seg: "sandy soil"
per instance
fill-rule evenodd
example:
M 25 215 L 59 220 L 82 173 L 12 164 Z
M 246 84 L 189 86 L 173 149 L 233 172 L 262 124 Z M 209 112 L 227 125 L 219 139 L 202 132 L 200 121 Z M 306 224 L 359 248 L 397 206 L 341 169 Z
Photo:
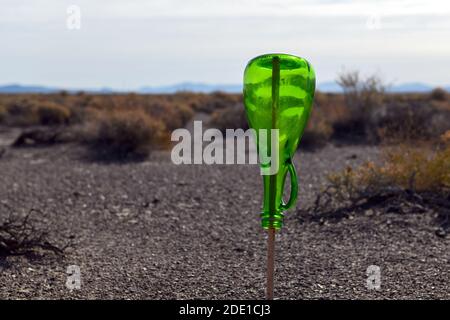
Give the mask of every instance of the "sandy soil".
M 67 144 L 43 148 L 8 149 L 0 159 L 0 202 L 24 213 L 33 208 L 44 212 L 55 242 L 65 242 L 63 237 L 72 236 L 76 243 L 62 258 L 51 254 L 0 257 L 0 298 L 177 299 L 191 298 L 214 299 L 258 299 L 264 297 L 265 273 L 265 234 L 258 224 L 262 193 L 262 182 L 256 165 L 173 165 L 167 152 L 154 153 L 147 161 L 138 163 L 102 163 L 89 161 L 82 147 Z M 436 237 L 434 219 L 426 214 L 356 214 L 353 218 L 320 224 L 302 218 L 298 209 L 307 207 L 316 196 L 327 173 L 377 157 L 378 149 L 371 147 L 329 147 L 314 153 L 298 153 L 295 159 L 300 177 L 300 191 L 297 209 L 287 212 L 284 229 L 277 236 L 275 295 L 279 299 L 362 298 L 366 299 L 389 298 L 450 298 L 450 238 Z M 381 267 L 381 289 L 369 290 L 366 286 L 366 270 L 370 264 Z M 78 265 L 81 270 L 81 289 L 71 291 L 66 286 L 68 265 Z M 2 132 L 3 142 L 11 138 L 11 133 Z

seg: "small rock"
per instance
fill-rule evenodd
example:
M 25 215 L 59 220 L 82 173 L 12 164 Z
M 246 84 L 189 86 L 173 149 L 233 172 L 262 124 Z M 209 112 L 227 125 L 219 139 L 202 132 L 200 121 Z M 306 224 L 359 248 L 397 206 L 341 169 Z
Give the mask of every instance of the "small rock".
M 365 211 L 365 215 L 370 217 L 371 216 L 375 215 L 374 214 L 374 211 L 371 209 L 369 209 Z
M 211 231 L 211 236 L 213 240 L 217 241 L 220 240 L 220 236 L 219 235 L 217 232 L 213 231 L 212 233 Z
M 440 228 L 436 230 L 435 233 L 438 236 L 442 238 L 444 238 L 447 234 L 447 232 L 442 228 Z
M 125 208 L 123 209 L 121 210 L 123 211 L 118 212 L 117 215 L 119 217 L 125 217 L 129 216 L 130 212 L 130 209 L 126 208 Z

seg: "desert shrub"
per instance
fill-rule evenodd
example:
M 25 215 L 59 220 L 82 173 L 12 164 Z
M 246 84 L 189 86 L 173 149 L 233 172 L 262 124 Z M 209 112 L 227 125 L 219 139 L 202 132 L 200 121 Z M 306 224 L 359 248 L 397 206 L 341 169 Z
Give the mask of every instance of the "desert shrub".
M 216 128 L 220 130 L 225 133 L 226 129 L 241 129 L 246 130 L 249 128 L 246 117 L 245 112 L 244 106 L 241 104 L 236 104 L 230 107 L 220 109 L 212 113 L 211 118 L 209 122 L 209 127 Z
M 441 135 L 440 140 L 441 138 L 441 143 L 445 145 L 450 145 L 450 130 L 447 131 L 443 134 Z
M 6 112 L 4 120 L 8 125 L 19 126 L 48 125 L 59 125 L 67 123 L 71 114 L 69 109 L 64 106 L 47 99 L 32 97 L 27 97 L 25 98 L 17 99 L 10 102 L 6 107 Z
M 346 110 L 332 120 L 333 132 L 333 139 L 355 143 L 384 143 L 415 142 L 419 140 L 436 140 L 442 134 L 450 128 L 450 110 L 445 103 L 446 92 L 441 89 L 435 89 L 431 95 L 425 94 L 385 94 L 386 86 L 378 76 L 371 76 L 362 78 L 358 72 L 341 73 L 337 82 L 343 87 Z
M 191 120 L 194 115 L 194 110 L 190 107 L 186 105 L 181 104 L 177 104 L 175 107 L 179 120 L 180 118 L 180 122 L 179 126 L 175 127 L 175 129 L 186 125 L 189 120 Z
M 183 103 L 173 102 L 163 100 L 159 100 L 151 101 L 148 103 L 140 104 L 143 108 L 152 118 L 161 120 L 164 124 L 168 131 L 172 131 L 179 128 L 183 128 L 187 123 L 193 116 L 194 112 L 192 108 Z
M 4 121 L 9 125 L 26 126 L 39 124 L 39 118 L 36 111 L 36 101 L 28 98 L 22 98 L 11 102 L 7 106 L 7 117 Z
M 112 158 L 145 157 L 155 148 L 160 147 L 164 144 L 164 139 L 168 139 L 165 128 L 162 122 L 152 118 L 142 110 L 118 110 L 100 113 L 87 125 L 85 132 L 85 142 L 89 144 L 96 155 L 107 158 Z
M 41 127 L 23 130 L 13 143 L 11 147 L 30 147 L 49 146 L 60 143 L 73 142 L 79 141 L 79 135 L 75 127 L 67 127 Z
M 404 147 L 399 147 L 386 151 L 381 163 L 368 162 L 355 169 L 348 167 L 343 171 L 328 176 L 328 183 L 326 187 L 318 196 L 313 207 L 306 210 L 318 214 L 321 218 L 325 216 L 334 218 L 374 209 L 384 212 L 396 212 L 400 213 L 415 212 L 431 212 L 436 215 L 440 228 L 436 231 L 438 235 L 443 236 L 450 230 L 450 146 L 445 134 L 442 141 L 447 144 L 436 149 L 432 149 L 428 146 L 418 148 Z
M 360 140 L 371 142 L 377 141 L 376 131 L 376 127 L 373 120 L 374 115 L 383 104 L 386 87 L 378 76 L 374 75 L 364 78 L 360 76 L 358 71 L 340 73 L 336 82 L 342 87 L 344 93 L 346 108 L 347 106 L 346 114 L 335 122 L 333 126 L 334 136 L 339 139 L 349 140 L 353 141 Z
M 5 106 L 1 105 L 0 106 L 0 123 L 3 123 L 4 121 L 7 117 L 7 110 Z
M 0 256 L 13 255 L 24 255 L 29 253 L 33 253 L 37 251 L 49 251 L 59 255 L 64 255 L 64 250 L 73 245 L 69 241 L 65 246 L 61 247 L 55 244 L 50 240 L 52 232 L 46 228 L 42 226 L 45 219 L 45 217 L 43 213 L 37 210 L 31 210 L 24 216 L 18 214 L 8 207 L 7 210 L 10 212 L 5 214 L 2 207 L 2 212 L 0 212 Z
M 329 139 L 341 143 L 395 143 L 407 141 L 415 142 L 419 139 L 424 140 L 435 140 L 443 133 L 450 129 L 450 107 L 449 100 L 441 101 L 438 94 L 433 101 L 430 94 L 417 93 L 385 94 L 383 83 L 376 77 L 362 77 L 357 73 L 340 75 L 340 82 L 344 89 L 344 94 L 316 92 L 312 115 L 302 141 L 302 147 L 307 149 L 323 145 Z M 161 121 L 168 131 L 184 127 L 196 111 L 211 114 L 211 126 L 224 130 L 228 128 L 247 128 L 244 110 L 242 106 L 242 95 L 222 93 L 205 94 L 181 92 L 174 94 L 106 94 L 72 94 L 68 93 L 40 94 L 0 95 L 0 120 L 3 125 L 25 126 L 66 124 L 70 127 L 84 124 L 97 118 L 98 114 L 114 113 L 118 110 L 143 110 L 153 119 Z
M 97 109 L 101 109 L 104 108 L 104 104 L 102 98 L 99 96 L 88 95 L 84 100 L 84 104 L 83 106 L 87 108 Z
M 324 93 L 319 91 L 316 91 L 314 95 L 314 104 L 320 106 L 327 105 L 329 100 L 328 95 Z
M 446 196 L 450 194 L 450 147 L 446 147 L 439 150 L 429 150 L 424 147 L 420 148 L 414 148 L 402 147 L 386 152 L 382 164 L 377 165 L 372 162 L 368 162 L 355 170 L 349 168 L 342 173 L 331 175 L 330 180 L 334 185 L 341 186 L 340 191 L 349 195 L 353 194 L 358 190 L 364 190 L 373 193 L 388 189 L 410 190 L 416 192 L 425 193 L 429 192 Z
M 51 102 L 44 102 L 46 103 L 41 103 L 37 105 L 37 112 L 39 119 L 40 124 L 45 125 L 59 125 L 66 124 L 69 120 L 71 113 L 69 109 L 61 105 Z
M 324 146 L 329 142 L 333 132 L 332 124 L 328 121 L 327 117 L 323 114 L 323 110 L 317 105 L 313 110 L 307 126 L 303 135 L 301 139 L 300 145 L 300 149 L 310 150 L 314 150 L 320 148 Z
M 197 111 L 206 113 L 211 114 L 219 110 L 234 106 L 242 102 L 242 96 L 237 94 L 230 94 L 222 92 L 214 92 L 207 95 L 203 99 L 199 101 L 195 104 L 193 104 L 193 108 Z
M 382 81 L 380 77 L 373 75 L 363 78 L 358 71 L 351 71 L 349 72 L 343 72 L 338 75 L 337 83 L 342 87 L 347 105 L 352 112 L 357 113 L 362 113 L 380 105 L 382 101 L 386 86 Z
M 317 91 L 314 97 L 314 103 L 310 118 L 300 143 L 300 149 L 313 150 L 324 146 L 333 139 L 334 129 L 333 127 L 335 123 L 346 116 L 348 108 L 345 104 L 343 94 L 328 93 L 324 93 Z
M 384 107 L 373 120 L 374 124 L 377 129 L 376 133 L 379 141 L 390 143 L 407 142 L 428 141 L 436 140 L 441 135 L 450 129 L 450 110 L 436 108 L 428 102 L 422 102 L 412 101 L 400 102 L 393 99 Z
M 434 88 L 430 94 L 430 98 L 433 100 L 442 101 L 446 101 L 447 99 L 447 93 L 444 89 L 440 88 Z
M 167 100 L 172 104 L 178 104 L 183 103 L 194 111 L 205 112 L 205 106 L 209 99 L 209 95 L 201 93 L 183 92 L 178 92 L 174 94 L 167 96 Z

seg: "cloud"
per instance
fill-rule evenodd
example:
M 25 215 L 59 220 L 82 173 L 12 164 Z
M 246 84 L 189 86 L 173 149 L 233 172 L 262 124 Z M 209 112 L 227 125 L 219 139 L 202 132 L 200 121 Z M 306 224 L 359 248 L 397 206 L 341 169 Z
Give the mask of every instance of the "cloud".
M 138 1 L 110 1 L 103 6 L 105 14 L 111 17 L 146 18 L 157 17 L 249 17 L 272 16 L 366 16 L 375 12 L 387 16 L 450 15 L 450 3 L 445 0 L 430 0 L 426 1 L 412 0 L 380 0 L 376 1 L 360 0 L 344 0 L 338 1 L 324 0 L 320 1 L 276 0 L 224 0 L 220 1 L 200 0 L 180 0 L 148 1 L 140 0 Z
M 158 17 L 249 17 L 272 16 L 366 16 L 375 12 L 387 16 L 450 15 L 450 2 L 446 0 L 336 0 L 308 0 L 304 1 L 294 0 L 159 0 L 132 0 L 128 1 L 118 0 L 99 0 L 95 1 L 87 0 L 64 0 L 56 2 L 52 0 L 30 1 L 21 1 L 3 0 L 0 15 L 3 21 L 21 20 L 25 19 L 32 20 L 39 17 L 50 19 L 55 18 L 60 8 L 72 4 L 80 6 L 91 19 L 116 19 L 123 18 L 142 19 Z
M 446 1 L 430 0 L 426 1 L 388 0 L 375 1 L 359 0 L 311 0 L 307 1 L 289 0 L 226 0 L 221 1 L 201 0 L 137 0 L 133 1 L 103 0 L 81 0 L 41 1 L 3 0 L 0 15 L 0 36 L 2 40 L 2 56 L 3 62 L 0 83 L 15 82 L 73 86 L 106 86 L 134 88 L 144 85 L 155 85 L 186 81 L 218 83 L 240 83 L 242 75 L 242 68 L 251 57 L 266 52 L 291 52 L 308 58 L 314 65 L 320 81 L 333 79 L 342 66 L 361 69 L 364 73 L 381 70 L 389 80 L 410 81 L 422 81 L 445 84 L 450 81 L 443 65 L 450 65 L 450 9 Z M 72 4 L 80 5 L 82 18 L 81 31 L 69 31 L 66 27 L 66 8 Z M 367 21 L 374 14 L 379 20 L 379 28 L 368 28 Z

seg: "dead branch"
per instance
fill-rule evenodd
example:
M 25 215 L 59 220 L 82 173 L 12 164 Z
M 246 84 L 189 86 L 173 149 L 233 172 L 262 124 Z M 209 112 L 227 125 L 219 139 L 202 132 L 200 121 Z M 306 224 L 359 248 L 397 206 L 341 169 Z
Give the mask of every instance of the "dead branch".
M 32 209 L 24 216 L 20 216 L 11 211 L 10 212 L 7 218 L 2 221 L 0 219 L 0 255 L 23 255 L 32 252 L 37 249 L 40 249 L 52 252 L 58 255 L 62 255 L 69 244 L 61 248 L 54 244 L 49 239 L 49 231 L 36 226 L 35 222 L 32 218 L 36 216 L 42 216 L 42 212 L 38 210 Z

